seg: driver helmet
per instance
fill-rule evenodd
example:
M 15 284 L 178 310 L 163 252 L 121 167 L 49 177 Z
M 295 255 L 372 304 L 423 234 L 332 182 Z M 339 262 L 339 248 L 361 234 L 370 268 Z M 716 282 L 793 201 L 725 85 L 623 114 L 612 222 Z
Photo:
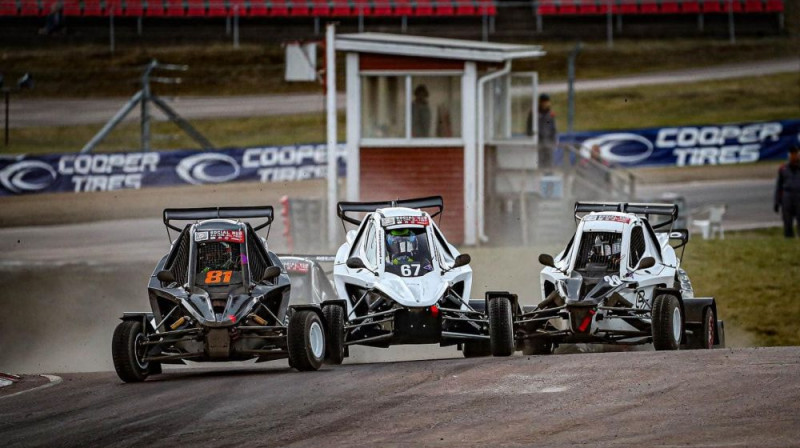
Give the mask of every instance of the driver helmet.
M 387 249 L 389 253 L 393 255 L 406 254 L 411 254 L 415 252 L 418 247 L 417 235 L 408 228 L 402 229 L 393 229 L 388 231 L 387 240 Z
M 203 257 L 202 261 L 206 270 L 213 269 L 226 269 L 235 265 L 233 254 L 233 249 L 230 243 L 224 242 L 213 242 L 209 243 L 205 243 L 201 249 L 201 253 Z

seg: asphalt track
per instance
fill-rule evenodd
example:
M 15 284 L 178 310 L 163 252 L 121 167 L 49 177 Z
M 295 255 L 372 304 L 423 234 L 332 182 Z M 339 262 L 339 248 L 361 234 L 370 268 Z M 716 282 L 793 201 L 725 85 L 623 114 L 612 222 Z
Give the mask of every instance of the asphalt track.
M 249 117 L 256 116 L 271 116 L 324 111 L 324 95 L 314 94 L 213 97 L 190 97 L 164 98 L 179 114 L 188 119 Z M 654 85 L 661 85 L 768 75 L 789 72 L 800 72 L 800 58 L 784 59 L 721 65 L 695 69 L 676 70 L 607 79 L 580 80 L 575 83 L 576 92 L 591 91 Z M 11 128 L 42 126 L 66 126 L 107 122 L 125 103 L 127 98 L 73 99 L 27 99 L 22 95 L 10 104 Z M 549 93 L 558 93 L 567 91 L 566 82 L 542 83 L 539 90 Z M 337 100 L 340 110 L 345 104 L 345 94 L 339 94 Z M 128 120 L 137 121 L 137 112 L 129 114 Z M 167 119 L 156 112 L 156 119 Z
M 0 439 L 5 447 L 116 446 L 120 447 L 335 446 L 729 446 L 797 446 L 800 429 L 797 404 L 800 400 L 800 367 L 797 347 L 706 351 L 640 352 L 422 361 L 328 366 L 317 372 L 297 373 L 278 361 L 248 368 L 170 371 L 138 384 L 122 384 L 113 373 L 67 374 L 59 385 L 7 398 L 0 397 Z

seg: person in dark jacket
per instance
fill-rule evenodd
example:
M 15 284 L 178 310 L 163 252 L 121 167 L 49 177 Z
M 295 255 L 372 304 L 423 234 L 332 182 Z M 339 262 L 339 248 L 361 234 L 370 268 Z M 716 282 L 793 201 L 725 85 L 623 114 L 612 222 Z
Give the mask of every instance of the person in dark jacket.
M 557 137 L 557 132 L 555 116 L 551 109 L 551 104 L 549 95 L 542 93 L 539 97 L 538 112 L 537 117 L 538 121 L 539 145 L 539 164 L 540 169 L 549 170 L 552 165 L 553 153 L 555 149 Z M 527 135 L 533 135 L 533 114 L 530 112 L 527 123 Z
M 800 147 L 796 146 L 789 150 L 789 161 L 779 168 L 775 193 L 774 208 L 775 214 L 782 210 L 782 214 L 784 226 L 784 236 L 787 238 L 794 238 L 793 226 L 796 222 L 798 226 L 798 232 L 800 232 Z

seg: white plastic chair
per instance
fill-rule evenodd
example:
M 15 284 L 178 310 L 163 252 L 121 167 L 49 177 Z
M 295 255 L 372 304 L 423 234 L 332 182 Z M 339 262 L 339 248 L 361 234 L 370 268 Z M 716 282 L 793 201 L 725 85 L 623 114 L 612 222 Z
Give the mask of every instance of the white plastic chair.
M 695 219 L 692 221 L 692 225 L 698 227 L 704 239 L 714 238 L 715 235 L 718 231 L 720 235 L 720 239 L 724 239 L 724 228 L 722 224 L 722 220 L 727 208 L 726 204 L 708 206 L 701 214 L 706 213 L 708 214 L 708 219 L 700 220 Z

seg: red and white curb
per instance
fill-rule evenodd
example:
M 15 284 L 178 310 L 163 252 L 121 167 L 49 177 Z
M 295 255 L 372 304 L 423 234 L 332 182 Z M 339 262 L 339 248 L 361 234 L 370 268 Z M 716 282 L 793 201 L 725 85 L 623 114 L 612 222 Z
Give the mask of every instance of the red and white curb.
M 51 387 L 60 383 L 64 380 L 60 377 L 55 375 L 39 375 L 49 380 L 48 383 L 43 384 L 34 388 L 25 390 L 8 395 L 0 396 L 0 400 L 20 395 L 26 393 Z M 6 386 L 14 383 L 14 381 L 7 377 L 14 377 L 17 381 L 21 378 L 14 375 L 2 374 L 4 375 L 0 377 L 0 381 L 6 381 L 10 384 L 3 384 Z M 4 385 L 0 384 L 0 388 Z

